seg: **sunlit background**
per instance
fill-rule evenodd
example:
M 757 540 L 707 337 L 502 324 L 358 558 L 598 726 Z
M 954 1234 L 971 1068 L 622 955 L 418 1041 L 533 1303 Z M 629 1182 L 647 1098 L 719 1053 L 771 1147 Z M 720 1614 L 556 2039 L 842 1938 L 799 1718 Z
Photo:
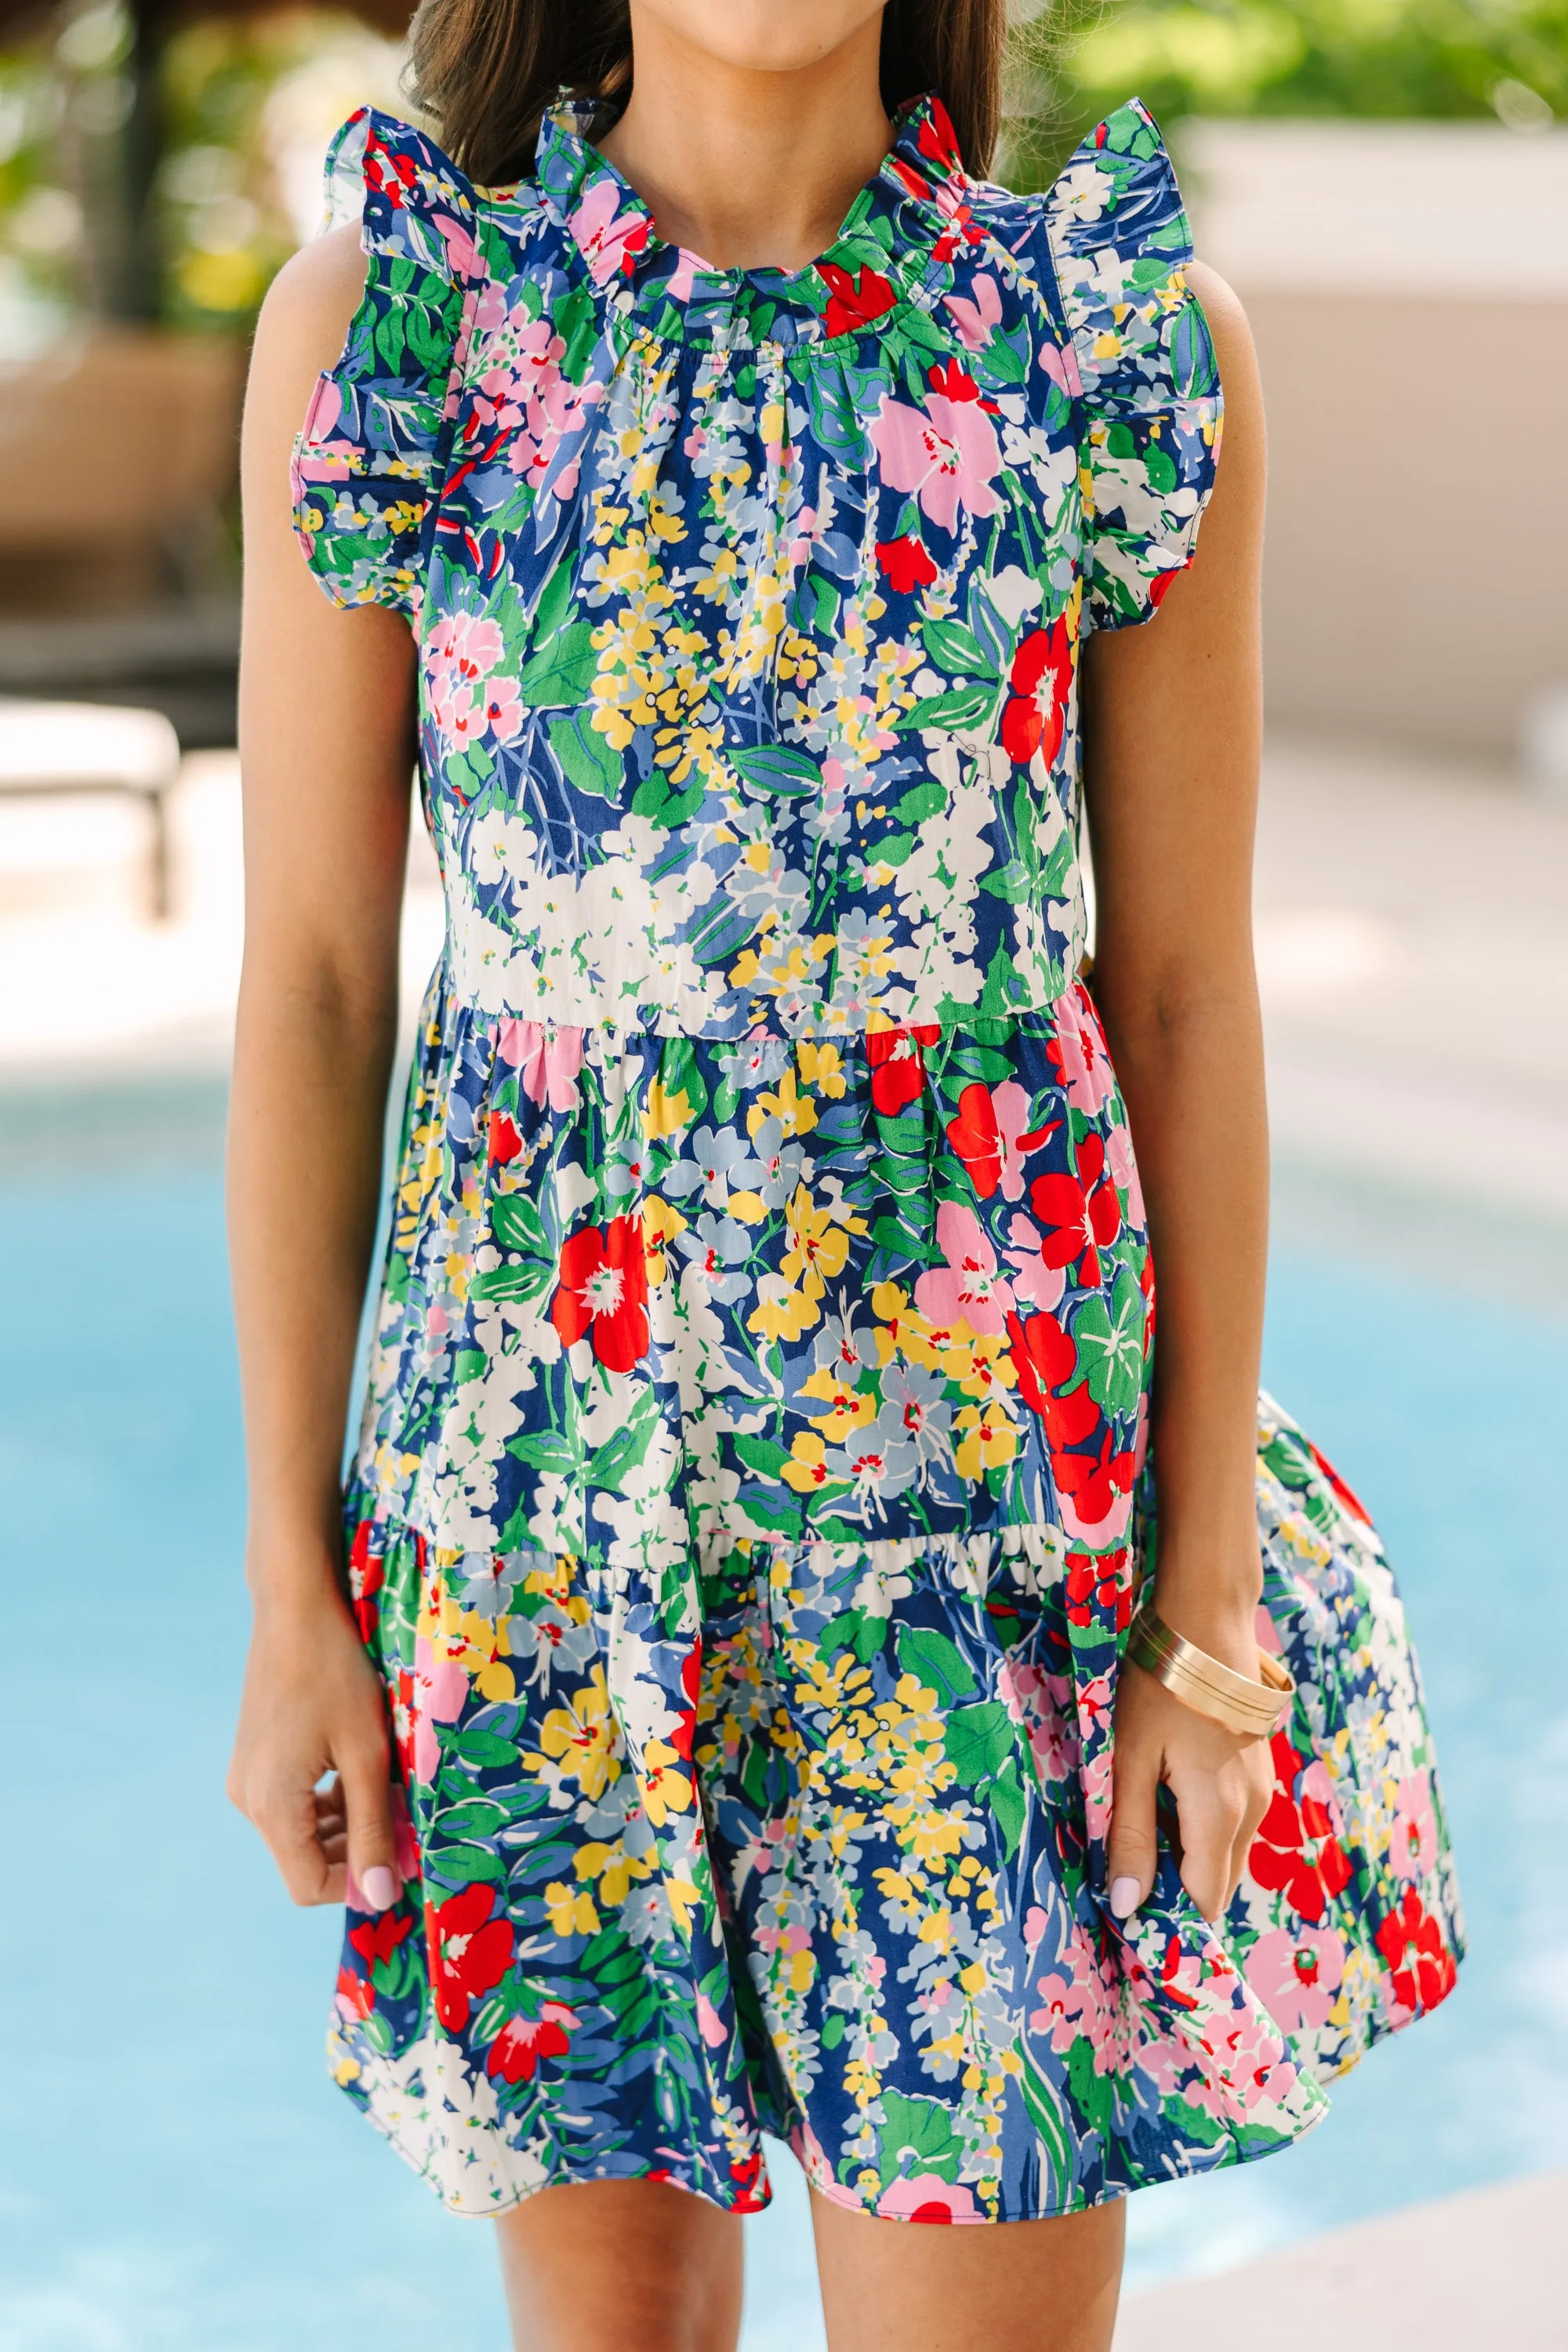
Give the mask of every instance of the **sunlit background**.
M 1237 285 L 1255 324 L 1271 415 L 1267 763 L 1257 909 L 1277 1160 L 1267 1379 L 1373 1504 L 1401 1569 L 1429 1685 L 1473 1936 L 1458 1997 L 1347 2082 L 1315 2138 L 1279 2161 L 1136 2199 L 1121 2345 L 1561 2346 L 1561 2293 L 1546 2269 L 1568 2221 L 1568 1908 L 1560 1853 L 1568 1780 L 1561 1482 L 1568 1430 L 1568 0 L 1111 0 L 1105 7 L 1019 8 L 1001 177 L 1043 186 L 1085 129 L 1135 89 L 1172 135 L 1203 252 Z M 317 2058 L 334 1964 L 334 1922 L 292 1911 L 220 1790 L 246 1625 L 238 1561 L 244 1489 L 221 1232 L 220 1145 L 242 915 L 233 703 L 237 624 L 237 424 L 248 331 L 271 275 L 321 221 L 320 162 L 331 130 L 364 100 L 405 113 L 400 1 L 266 10 L 184 0 L 30 8 L 0 0 L 0 1517 L 6 1631 L 1 1648 L 0 2352 L 501 2352 L 507 2340 L 487 2230 L 447 2218 L 329 2087 Z M 778 2152 L 775 2209 L 752 2223 L 746 2352 L 820 2352 L 799 2176 Z M 410 859 L 404 981 L 410 1006 L 440 944 L 434 863 L 419 843 Z

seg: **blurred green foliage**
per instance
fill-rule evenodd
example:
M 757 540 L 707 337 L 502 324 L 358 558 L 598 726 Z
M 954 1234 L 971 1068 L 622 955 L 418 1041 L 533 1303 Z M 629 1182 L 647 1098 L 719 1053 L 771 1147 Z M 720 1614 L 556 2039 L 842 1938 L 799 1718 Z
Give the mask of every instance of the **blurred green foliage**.
M 1127 5 L 1058 0 L 1016 28 L 1018 71 L 1007 154 L 1008 176 L 1019 186 L 1042 184 L 1084 132 L 1134 92 L 1167 125 L 1187 115 L 1420 117 L 1494 116 L 1521 132 L 1543 128 L 1568 113 L 1568 0 L 1127 0 Z

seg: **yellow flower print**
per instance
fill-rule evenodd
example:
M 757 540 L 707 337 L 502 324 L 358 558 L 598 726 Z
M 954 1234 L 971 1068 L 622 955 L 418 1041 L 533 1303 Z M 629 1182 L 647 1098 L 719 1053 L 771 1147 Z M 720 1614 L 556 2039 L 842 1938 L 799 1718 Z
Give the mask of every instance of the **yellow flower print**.
M 656 1077 L 650 1087 L 643 1116 L 644 1134 L 650 1139 L 665 1137 L 680 1132 L 691 1120 L 694 1114 L 689 1099 L 684 1090 L 671 1093 L 665 1088 L 662 1079 Z
M 647 1195 L 641 1206 L 647 1281 L 651 1286 L 658 1286 L 667 1277 L 669 1266 L 664 1245 L 686 1228 L 688 1222 L 682 1213 L 657 1194 Z
M 966 1328 L 963 1341 L 943 1353 L 941 1366 L 949 1378 L 958 1381 L 963 1393 L 979 1401 L 992 1399 L 1004 1403 L 1002 1391 L 1016 1386 L 1016 1372 L 1005 1334 L 971 1334 Z
M 1005 1466 L 1016 1454 L 1017 1441 L 1015 1424 L 994 1399 L 983 1406 L 964 1406 L 957 1415 L 956 1426 L 965 1433 L 956 1446 L 954 1458 L 959 1473 L 969 1483 L 979 1483 L 987 1468 Z
M 749 1225 L 754 1225 L 763 1222 L 768 1213 L 762 1196 L 752 1191 L 731 1192 L 728 1202 L 728 1213 L 731 1217 Z
M 559 1881 L 547 1885 L 544 1897 L 552 1933 L 560 1938 L 596 1933 L 601 1924 L 597 1911 L 590 1895 L 584 1890 L 575 1890 Z
M 679 1934 L 689 1939 L 690 1936 L 692 1915 L 700 1901 L 699 1891 L 689 1877 L 677 1871 L 665 1879 L 664 1887 L 673 1923 Z
M 575 1779 L 584 1796 L 597 1799 L 609 1782 L 620 1776 L 621 1761 L 616 1751 L 618 1731 L 610 1706 L 603 1666 L 595 1666 L 589 1683 L 570 1695 L 566 1706 L 553 1708 L 545 1716 L 539 1736 L 543 1755 L 557 1762 L 567 1776 Z M 529 1758 L 531 1769 L 543 1769 L 543 1758 Z
M 628 1855 L 620 1841 L 612 1845 L 592 1840 L 578 1849 L 574 1858 L 574 1873 L 580 1881 L 596 1880 L 600 1900 L 612 1909 L 621 1906 L 634 1883 L 651 1877 L 658 1864 L 653 1852 L 642 1856 Z
M 847 1081 L 839 1049 L 830 1043 L 820 1045 L 804 1040 L 797 1048 L 797 1061 L 801 1078 L 805 1085 L 816 1087 L 826 1096 L 835 1098 L 842 1097 L 846 1090 Z
M 821 1431 L 828 1443 L 844 1444 L 853 1431 L 876 1418 L 877 1400 L 838 1384 L 829 1366 L 814 1372 L 802 1385 L 803 1393 L 827 1402 L 828 1412 L 810 1416 L 816 1428 Z
M 804 1293 L 792 1287 L 783 1276 L 763 1276 L 758 1282 L 758 1305 L 748 1318 L 747 1328 L 769 1339 L 796 1340 L 818 1320 L 821 1310 L 818 1303 L 824 1286 L 819 1282 L 814 1292 Z
M 827 1465 L 824 1442 L 818 1435 L 798 1431 L 793 1439 L 791 1459 L 781 1466 L 780 1475 L 798 1492 L 810 1494 L 828 1483 L 834 1475 Z
M 748 1131 L 754 1135 L 769 1115 L 779 1118 L 786 1136 L 804 1136 L 816 1127 L 816 1107 L 808 1097 L 803 1097 L 798 1093 L 795 1070 L 786 1068 L 776 1093 L 763 1092 L 759 1094 L 757 1104 L 748 1114 Z
M 638 1781 L 644 1809 L 656 1829 L 663 1826 L 671 1813 L 686 1811 L 692 1805 L 692 1787 L 678 1751 L 657 1737 L 647 1741 Z
M 789 1246 L 781 1264 L 784 1276 L 792 1280 L 798 1279 L 804 1291 L 813 1299 L 821 1299 L 827 1282 L 842 1272 L 848 1255 L 848 1234 L 835 1223 L 829 1210 L 817 1208 L 804 1185 L 798 1185 L 785 1213 Z M 786 1083 L 792 1083 L 793 1074 L 786 1074 Z

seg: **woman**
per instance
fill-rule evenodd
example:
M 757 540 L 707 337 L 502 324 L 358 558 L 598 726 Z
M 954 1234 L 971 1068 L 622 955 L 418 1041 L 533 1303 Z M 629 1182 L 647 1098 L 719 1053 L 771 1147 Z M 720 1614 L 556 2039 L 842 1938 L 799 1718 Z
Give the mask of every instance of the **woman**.
M 282 272 L 259 327 L 246 435 L 248 936 L 233 1104 L 232 1231 L 252 1463 L 253 1643 L 231 1785 L 300 1903 L 348 1902 L 331 2055 L 338 2078 L 457 2210 L 496 2213 L 520 2345 L 727 2347 L 738 2327 L 742 2213 L 765 2201 L 759 2128 L 787 2137 L 807 2171 L 834 2347 L 1110 2343 L 1129 2189 L 1283 2147 L 1321 2112 L 1317 2080 L 1447 1990 L 1458 1929 L 1445 1854 L 1395 1837 L 1397 1803 L 1436 1818 L 1425 1727 L 1392 1588 L 1364 1516 L 1257 1389 L 1265 1258 L 1266 1127 L 1247 901 L 1257 764 L 1263 418 L 1247 322 L 1225 284 L 1195 263 L 1159 134 L 1134 101 L 1088 141 L 1045 199 L 984 183 L 996 119 L 1003 1 L 427 0 L 414 36 L 420 94 L 452 153 L 375 114 L 340 133 L 334 168 L 362 213 Z M 361 1437 L 342 1518 L 338 1454 L 373 1230 L 391 1049 L 410 766 L 416 756 L 448 901 L 447 947 L 422 1010 Z M 1100 886 L 1094 998 L 1080 985 L 1079 772 Z M 1137 1590 L 1142 1664 L 1118 1672 Z

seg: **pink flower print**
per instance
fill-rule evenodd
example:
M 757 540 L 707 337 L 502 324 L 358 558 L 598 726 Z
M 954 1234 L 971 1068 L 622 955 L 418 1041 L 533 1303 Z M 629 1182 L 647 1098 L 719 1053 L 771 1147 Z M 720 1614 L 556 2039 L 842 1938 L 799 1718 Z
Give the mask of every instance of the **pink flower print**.
M 1436 1857 L 1436 1828 L 1428 1774 L 1425 1770 L 1399 1781 L 1388 1863 L 1396 1876 L 1406 1881 L 1421 1881 L 1432 1868 Z
M 1262 1935 L 1247 1957 L 1245 1972 L 1251 1990 L 1284 2032 L 1318 2031 L 1328 2021 L 1343 1972 L 1344 1939 L 1335 1932 L 1304 1923 L 1299 1928 L 1280 1927 Z
M 1017 1662 L 1010 1652 L 1000 1664 L 997 1688 L 1011 1721 L 1020 1726 L 1026 1732 L 1037 1780 L 1043 1788 L 1068 1778 L 1079 1766 L 1079 1744 L 1076 1720 L 1068 1711 L 1070 1689 L 1065 1678 L 1050 1675 L 1037 1664 Z
M 636 257 L 647 244 L 651 225 L 647 215 L 633 205 L 620 211 L 621 186 L 614 176 L 607 173 L 593 181 L 567 221 L 596 286 L 604 286 L 617 275 L 630 270 Z
M 1111 1129 L 1107 1139 L 1107 1162 L 1114 1181 L 1127 1196 L 1127 1217 L 1130 1223 L 1140 1226 L 1146 1223 L 1146 1212 L 1130 1130 L 1125 1124 L 1119 1124 Z
M 945 305 L 952 315 L 961 340 L 969 351 L 977 352 L 984 349 L 994 329 L 1000 324 L 1003 313 L 1000 290 L 994 278 L 982 275 L 973 279 L 973 300 L 952 293 L 945 298 Z
M 966 2187 L 949 2183 L 936 2174 L 918 2173 L 896 2179 L 880 2196 L 876 2210 L 879 2216 L 925 2223 L 954 2224 L 982 2221 L 972 2191 Z
M 1049 1923 L 1047 1912 L 1039 1906 L 1031 1906 L 1025 1916 L 1024 1937 L 1026 1950 L 1032 1954 L 1043 1939 Z
M 411 1712 L 413 1722 L 413 1760 L 416 1779 L 427 1784 L 434 1780 L 440 1766 L 440 1749 L 434 1727 L 437 1723 L 450 1723 L 458 1719 L 468 1693 L 468 1676 L 460 1663 L 437 1657 L 426 1635 L 418 1634 L 416 1641 Z
M 963 369 L 953 362 L 931 372 L 941 383 L 927 395 L 923 412 L 885 396 L 868 428 L 884 479 L 891 488 L 917 494 L 922 511 L 932 523 L 950 533 L 956 530 L 960 507 L 977 517 L 992 514 L 1000 503 L 991 485 L 1002 460 L 992 422 L 980 404 L 977 386 Z
M 704 2044 L 710 2049 L 723 2049 L 729 2039 L 729 2032 L 707 1994 L 699 1989 L 697 1995 L 697 2014 L 700 2032 Z
M 915 1300 L 919 1311 L 942 1328 L 950 1328 L 962 1319 L 975 1335 L 1002 1333 L 1014 1299 L 1011 1286 L 998 1276 L 996 1256 L 973 1210 L 951 1200 L 938 1205 L 935 1235 L 947 1261 L 943 1267 L 927 1270 L 916 1279 Z
M 518 1069 L 522 1091 L 531 1101 L 563 1115 L 576 1109 L 581 1098 L 576 1078 L 582 1067 L 584 1032 L 577 1026 L 551 1031 L 538 1022 L 508 1019 L 500 1024 L 497 1045 L 498 1058 Z
M 1028 1217 L 1019 1213 L 1010 1221 L 1009 1233 L 1015 1246 L 1003 1254 L 1015 1271 L 1013 1287 L 1016 1297 L 1031 1301 L 1041 1309 L 1051 1313 L 1058 1306 L 1066 1289 L 1066 1268 L 1048 1265 L 1043 1255 L 1043 1237 Z
M 1114 1089 L 1115 1077 L 1098 1020 L 1080 990 L 1075 990 L 1061 1000 L 1056 1034 L 1048 1042 L 1047 1051 L 1073 1107 L 1089 1118 L 1097 1115 Z
M 1070 398 L 1081 398 L 1083 387 L 1075 348 L 1069 337 L 1068 343 L 1058 346 L 1047 339 L 1043 341 L 1038 355 L 1038 362 L 1043 372 Z

